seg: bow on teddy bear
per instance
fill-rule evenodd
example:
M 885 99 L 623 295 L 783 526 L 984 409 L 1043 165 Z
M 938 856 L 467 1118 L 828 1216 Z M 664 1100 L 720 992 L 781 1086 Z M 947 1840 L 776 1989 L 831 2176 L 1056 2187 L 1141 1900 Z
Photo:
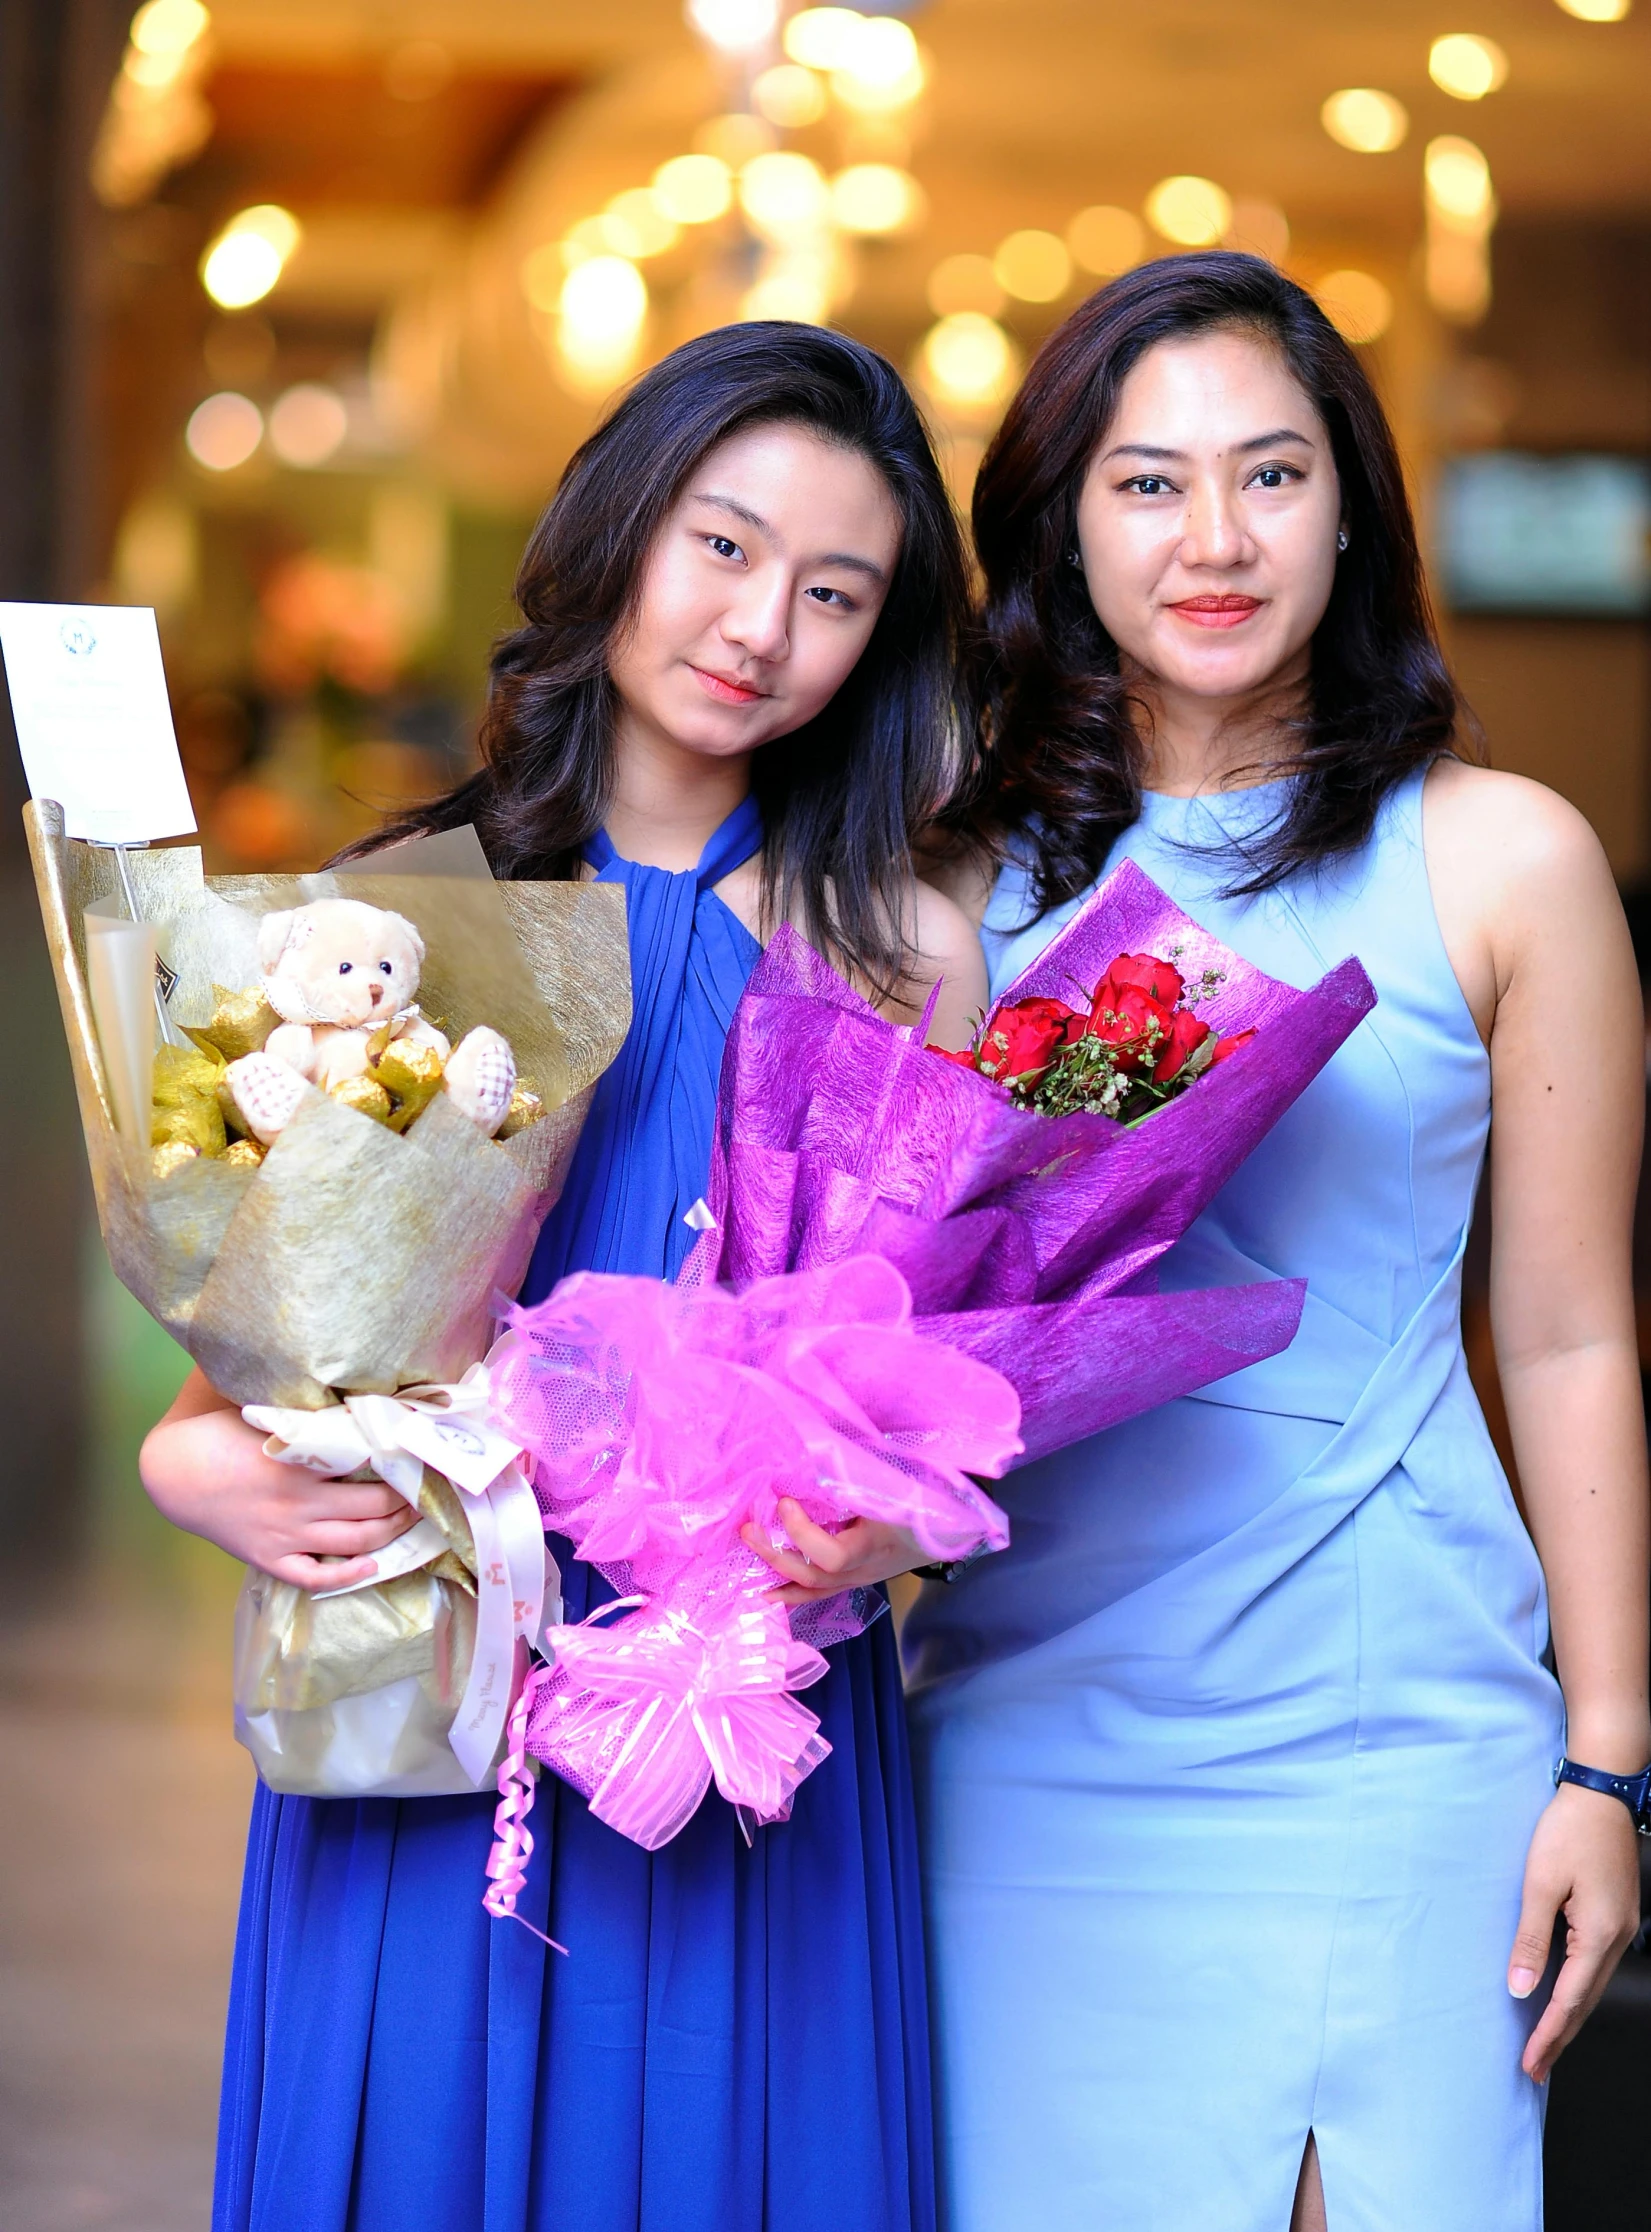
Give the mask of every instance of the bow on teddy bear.
M 425 949 L 417 929 L 401 915 L 351 899 L 324 899 L 296 909 L 272 912 L 261 921 L 257 948 L 265 998 L 280 1020 L 261 1048 L 230 1063 L 224 1078 L 248 1130 L 267 1147 L 291 1121 L 311 1085 L 348 1100 L 357 1079 L 365 1090 L 390 1090 L 403 1108 L 415 1111 L 441 1089 L 464 1115 L 491 1137 L 508 1114 L 516 1084 L 515 1060 L 506 1038 L 486 1025 L 471 1029 L 456 1046 L 421 1014 L 415 1000 Z

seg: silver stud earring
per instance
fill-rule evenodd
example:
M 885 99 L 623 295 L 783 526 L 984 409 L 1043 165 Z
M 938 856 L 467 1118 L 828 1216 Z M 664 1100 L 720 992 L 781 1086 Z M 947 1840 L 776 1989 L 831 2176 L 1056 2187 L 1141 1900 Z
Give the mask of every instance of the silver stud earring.
M 1345 552 L 1349 546 L 1349 535 L 1344 526 L 1338 530 L 1337 541 L 1338 552 Z
M 1081 554 L 1075 549 L 1070 549 L 1065 554 L 1067 563 L 1074 568 L 1081 568 L 1082 564 Z

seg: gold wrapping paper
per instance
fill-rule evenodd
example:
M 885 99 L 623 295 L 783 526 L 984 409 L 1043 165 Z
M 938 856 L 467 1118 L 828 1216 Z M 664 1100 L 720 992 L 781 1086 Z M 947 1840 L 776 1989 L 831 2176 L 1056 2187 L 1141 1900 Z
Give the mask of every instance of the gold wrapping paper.
M 84 909 L 117 889 L 109 854 L 67 838 L 50 801 L 25 808 L 30 847 L 65 1020 L 102 1231 L 118 1276 L 194 1358 L 213 1385 L 232 1401 L 315 1408 L 344 1392 L 378 1392 L 458 1378 L 487 1348 L 493 1296 L 520 1284 L 540 1225 L 559 1192 L 595 1083 L 629 1028 L 630 996 L 623 893 L 600 884 L 494 884 L 474 878 L 325 872 L 313 876 L 205 878 L 198 849 L 148 850 L 129 859 L 140 907 L 177 979 L 169 1010 L 184 1029 L 210 1025 L 222 988 L 256 983 L 256 920 L 265 911 L 338 894 L 393 908 L 418 924 L 428 949 L 419 1003 L 455 1039 L 484 1021 L 503 1031 L 547 1110 L 543 1118 L 499 1141 L 486 1138 L 439 1093 L 404 1136 L 316 1091 L 256 1168 L 205 1156 L 158 1180 L 149 1150 L 119 1136 L 87 992 Z

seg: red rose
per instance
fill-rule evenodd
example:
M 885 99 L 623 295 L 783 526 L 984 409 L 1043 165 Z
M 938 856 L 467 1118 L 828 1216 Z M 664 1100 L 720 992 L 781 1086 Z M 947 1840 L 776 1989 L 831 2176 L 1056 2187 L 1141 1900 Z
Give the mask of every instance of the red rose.
M 959 1050 L 951 1050 L 932 1045 L 925 1049 L 935 1054 L 941 1059 L 973 1071 L 977 1070 L 975 1051 L 972 1047 Z
M 1151 954 L 1126 954 L 1118 957 L 1111 963 L 1095 995 L 1098 1001 L 1102 990 L 1109 990 L 1114 995 L 1111 1004 L 1116 1005 L 1116 996 L 1129 989 L 1140 991 L 1166 1009 L 1174 1009 L 1183 997 L 1185 986 L 1181 974 L 1171 963 Z
M 1178 1075 L 1187 1060 L 1209 1037 L 1209 1026 L 1189 1010 L 1177 1009 L 1171 1017 L 1169 1035 L 1153 1068 L 1153 1081 L 1164 1085 Z
M 1035 1081 L 1047 1068 L 1056 1050 L 1082 1034 L 1086 1019 L 1061 1001 L 1042 997 L 1031 997 L 999 1007 L 989 1020 L 975 1056 L 975 1065 L 985 1074 L 1002 1082 Z
M 1113 1049 L 1118 1071 L 1128 1074 L 1154 1062 L 1170 1037 L 1174 1018 L 1170 1009 L 1146 992 L 1134 986 L 1115 988 L 1108 976 L 1097 990 L 1086 1034 Z
M 1249 1028 L 1230 1035 L 1218 1041 L 1211 1054 L 1211 1065 L 1221 1062 L 1254 1039 L 1257 1033 L 1255 1028 Z

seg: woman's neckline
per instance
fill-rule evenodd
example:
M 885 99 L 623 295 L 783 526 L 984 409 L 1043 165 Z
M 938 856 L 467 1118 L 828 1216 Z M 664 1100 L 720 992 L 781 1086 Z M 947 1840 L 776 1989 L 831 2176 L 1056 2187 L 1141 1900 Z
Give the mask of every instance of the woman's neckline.
M 1146 786 L 1142 787 L 1141 798 L 1174 803 L 1210 802 L 1214 800 L 1243 798 L 1286 787 L 1295 779 L 1286 775 L 1251 784 L 1233 785 L 1211 790 L 1200 790 L 1186 793 L 1161 790 Z

